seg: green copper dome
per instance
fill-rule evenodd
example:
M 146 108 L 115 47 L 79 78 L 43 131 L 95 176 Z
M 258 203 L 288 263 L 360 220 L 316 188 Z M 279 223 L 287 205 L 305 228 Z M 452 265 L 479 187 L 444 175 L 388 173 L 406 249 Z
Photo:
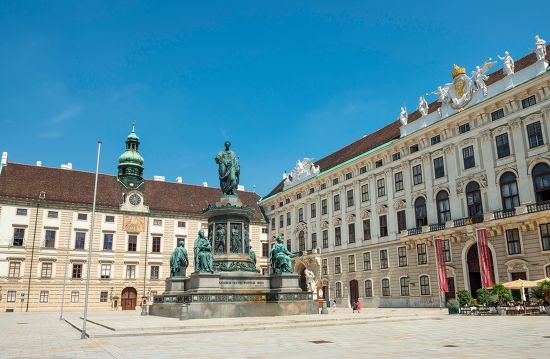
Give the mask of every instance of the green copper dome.
M 118 164 L 118 179 L 128 188 L 138 188 L 143 182 L 143 166 L 144 160 L 139 151 L 139 144 L 140 146 L 139 138 L 135 131 L 135 121 L 132 126 L 132 129 L 125 142 L 126 146 L 124 153 L 119 157 Z

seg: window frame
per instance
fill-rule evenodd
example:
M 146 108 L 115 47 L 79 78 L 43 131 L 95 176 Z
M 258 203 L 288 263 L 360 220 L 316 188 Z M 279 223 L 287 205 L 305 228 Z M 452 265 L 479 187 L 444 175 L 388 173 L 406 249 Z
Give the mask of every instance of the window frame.
M 507 250 L 507 254 L 510 255 L 516 255 L 521 254 L 523 253 L 522 246 L 521 236 L 520 232 L 518 228 L 511 228 L 505 230 L 505 237 Z M 510 237 L 515 237 L 511 239 Z
M 445 177 L 445 170 L 444 159 L 443 155 L 433 159 L 434 173 L 434 178 L 436 179 L 440 178 Z
M 420 275 L 419 278 L 420 293 L 421 297 L 422 295 L 426 296 L 431 295 L 431 290 L 430 277 L 427 275 Z M 422 283 L 422 279 L 425 278 L 427 279 L 427 283 Z M 426 290 L 427 288 L 427 292 Z
M 475 154 L 474 147 L 475 146 L 472 145 L 462 148 L 462 150 L 463 166 L 465 170 L 468 169 L 476 167 Z
M 390 279 L 388 278 L 382 278 L 381 281 L 382 296 L 385 297 L 391 297 L 391 288 Z M 385 285 L 387 282 L 387 286 Z
M 405 246 L 399 246 L 397 247 L 398 261 L 398 267 L 407 267 L 408 265 L 407 251 L 407 247 Z
M 394 184 L 395 192 L 404 191 L 403 172 L 401 171 L 394 173 Z
M 422 166 L 421 164 L 417 164 L 412 167 L 413 181 L 413 185 L 419 185 L 423 183 L 422 172 Z
M 425 243 L 420 243 L 416 245 L 417 257 L 417 265 L 427 265 L 428 263 L 428 255 L 427 244 Z
M 380 249 L 379 252 L 379 268 L 382 269 L 387 269 L 389 268 L 389 264 L 388 251 L 387 249 Z
M 400 295 L 403 296 L 410 296 L 410 284 L 409 277 L 407 276 L 402 276 L 404 277 L 400 277 Z

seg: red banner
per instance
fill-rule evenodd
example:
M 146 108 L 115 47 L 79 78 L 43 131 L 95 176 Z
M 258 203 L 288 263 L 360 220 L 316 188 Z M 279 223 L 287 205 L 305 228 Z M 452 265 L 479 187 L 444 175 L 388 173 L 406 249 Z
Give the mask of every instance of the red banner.
M 491 252 L 488 245 L 488 238 L 486 229 L 478 229 L 476 231 L 478 250 L 481 269 L 482 284 L 484 288 L 491 288 L 493 285 L 493 278 L 494 278 L 492 265 L 491 258 Z
M 440 292 L 448 292 L 448 284 L 446 272 L 446 265 L 444 256 L 443 251 L 443 243 L 441 239 L 435 239 L 435 245 L 437 265 L 438 272 L 439 286 Z

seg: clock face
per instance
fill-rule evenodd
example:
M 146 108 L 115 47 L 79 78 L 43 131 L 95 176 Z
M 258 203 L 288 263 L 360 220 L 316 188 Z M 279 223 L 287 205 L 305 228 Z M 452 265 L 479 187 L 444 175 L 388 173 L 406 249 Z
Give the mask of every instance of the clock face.
M 141 202 L 141 198 L 140 196 L 136 194 L 132 194 L 129 198 L 130 205 L 131 204 L 135 206 L 139 205 Z

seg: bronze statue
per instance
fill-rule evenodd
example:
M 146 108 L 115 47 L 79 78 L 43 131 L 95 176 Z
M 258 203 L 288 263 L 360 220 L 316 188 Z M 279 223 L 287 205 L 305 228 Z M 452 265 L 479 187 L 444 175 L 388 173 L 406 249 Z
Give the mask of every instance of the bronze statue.
M 231 252 L 234 253 L 241 253 L 242 250 L 241 245 L 240 233 L 239 228 L 237 224 L 233 224 L 235 225 L 232 225 L 231 234 L 231 238 L 230 236 L 231 242 Z
M 205 238 L 204 230 L 202 228 L 198 233 L 198 237 L 194 244 L 194 258 L 195 272 L 207 272 L 214 273 L 213 264 L 212 247 L 210 243 L 207 238 Z
M 283 273 L 293 273 L 292 268 L 291 262 L 291 258 L 297 256 L 288 251 L 288 250 L 284 244 L 282 238 L 278 235 L 276 238 L 276 243 L 272 247 L 270 253 L 270 262 L 273 269 L 274 273 L 278 274 Z
M 185 244 L 184 240 L 180 240 L 177 247 L 174 250 L 171 256 L 170 261 L 170 265 L 171 277 L 185 277 L 187 268 L 189 263 L 188 258 L 187 250 L 185 248 Z
M 215 158 L 215 162 L 219 165 L 219 171 L 220 187 L 224 195 L 236 196 L 240 177 L 240 167 L 238 159 L 233 151 L 230 150 L 231 143 L 228 141 L 225 142 L 225 150 L 220 151 Z
M 215 243 L 215 252 L 220 253 L 225 253 L 226 249 L 226 235 L 225 224 L 217 224 L 216 228 Z

